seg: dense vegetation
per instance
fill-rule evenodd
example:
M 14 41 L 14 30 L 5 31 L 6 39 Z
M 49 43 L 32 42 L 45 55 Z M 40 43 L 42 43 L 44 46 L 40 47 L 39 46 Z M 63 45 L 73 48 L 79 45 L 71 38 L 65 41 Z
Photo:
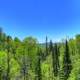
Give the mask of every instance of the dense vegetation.
M 49 43 L 47 36 L 46 39 L 46 40 L 44 44 L 40 44 L 35 38 L 31 37 L 27 37 L 22 41 L 16 37 L 13 40 L 11 36 L 7 36 L 2 30 L 0 27 L 0 80 L 80 80 L 80 35 L 76 35 L 75 38 L 76 39 L 70 39 L 62 41 L 57 43 L 53 43 L 51 39 Z

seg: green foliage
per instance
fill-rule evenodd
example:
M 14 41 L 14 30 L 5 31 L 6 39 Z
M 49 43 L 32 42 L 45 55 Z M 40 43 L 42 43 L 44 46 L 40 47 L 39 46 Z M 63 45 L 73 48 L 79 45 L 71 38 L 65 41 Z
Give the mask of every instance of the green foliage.
M 38 43 L 37 39 L 36 39 L 33 37 L 26 37 L 22 42 L 19 38 L 15 37 L 13 40 L 11 36 L 7 36 L 2 30 L 0 27 L 0 80 L 80 80 L 80 35 L 76 35 L 76 37 L 75 39 L 71 39 L 67 41 L 65 42 L 67 43 L 62 42 L 53 44 L 51 40 L 49 44 L 48 42 L 48 38 L 46 36 L 46 42 L 42 44 Z
M 37 60 L 35 70 L 36 76 L 35 80 L 42 80 L 42 76 L 41 67 L 41 53 L 42 53 L 40 49 L 38 49 L 37 58 Z
M 64 80 L 67 80 L 69 76 L 70 72 L 71 74 L 72 66 L 70 57 L 68 44 L 67 40 L 66 39 L 65 47 L 65 51 L 63 61 L 63 66 L 64 76 Z

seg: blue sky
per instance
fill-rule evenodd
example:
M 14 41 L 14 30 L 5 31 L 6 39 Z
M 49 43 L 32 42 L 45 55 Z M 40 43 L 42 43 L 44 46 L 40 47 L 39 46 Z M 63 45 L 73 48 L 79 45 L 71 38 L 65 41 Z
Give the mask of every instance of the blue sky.
M 6 33 L 14 37 L 16 36 L 20 38 L 21 39 L 22 39 L 27 36 L 33 36 L 37 38 L 40 42 L 43 42 L 45 38 L 46 35 L 51 39 L 54 41 L 56 41 L 61 40 L 61 39 L 66 37 L 67 36 L 72 37 L 79 33 L 80 33 L 80 0 L 0 0 L 0 25 Z

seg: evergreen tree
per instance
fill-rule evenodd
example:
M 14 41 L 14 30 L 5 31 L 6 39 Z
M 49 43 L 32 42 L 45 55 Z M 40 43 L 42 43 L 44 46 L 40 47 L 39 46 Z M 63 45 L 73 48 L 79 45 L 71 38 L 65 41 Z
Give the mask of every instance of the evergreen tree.
M 48 39 L 46 35 L 46 57 L 48 54 Z
M 49 49 L 50 52 L 54 51 L 53 50 L 53 45 L 52 40 L 50 40 Z
M 69 76 L 69 75 L 71 72 L 72 66 L 70 56 L 69 52 L 68 41 L 66 39 L 65 48 L 65 52 L 63 60 L 63 66 L 64 76 L 64 80 L 67 80 Z
M 1 27 L 0 28 L 0 42 L 2 39 L 2 35 L 3 31 Z
M 55 42 L 54 47 L 52 53 L 53 66 L 53 68 L 54 76 L 57 77 L 58 76 L 59 64 L 59 58 L 58 47 L 56 43 Z

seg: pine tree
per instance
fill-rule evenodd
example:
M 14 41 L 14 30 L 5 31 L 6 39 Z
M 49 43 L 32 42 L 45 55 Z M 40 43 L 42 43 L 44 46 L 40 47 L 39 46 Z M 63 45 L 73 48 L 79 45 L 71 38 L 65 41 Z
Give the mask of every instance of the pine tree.
M 57 77 L 58 76 L 59 64 L 59 58 L 58 47 L 56 43 L 55 42 L 54 47 L 52 53 L 53 66 L 53 68 L 54 76 Z
M 48 54 L 48 39 L 46 35 L 46 57 Z
M 3 31 L 1 27 L 0 28 L 0 42 L 2 39 L 2 35 Z
M 52 52 L 53 48 L 53 44 L 51 39 L 49 45 L 49 51 Z
M 72 66 L 70 57 L 68 44 L 67 40 L 66 39 L 65 48 L 65 52 L 63 60 L 63 66 L 64 76 L 64 80 L 67 80 L 69 76 L 69 75 L 71 72 Z

